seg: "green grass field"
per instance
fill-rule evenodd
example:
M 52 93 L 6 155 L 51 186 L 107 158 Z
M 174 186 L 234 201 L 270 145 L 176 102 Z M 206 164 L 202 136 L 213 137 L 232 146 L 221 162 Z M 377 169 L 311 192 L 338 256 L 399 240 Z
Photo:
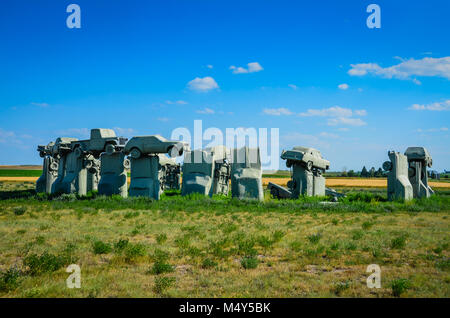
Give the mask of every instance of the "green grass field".
M 338 203 L 321 203 L 319 198 L 280 201 L 269 198 L 267 194 L 264 202 L 239 201 L 226 197 L 205 198 L 200 196 L 182 197 L 176 192 L 169 193 L 157 201 L 141 198 L 100 197 L 93 194 L 78 199 L 73 194 L 52 198 L 34 193 L 34 183 L 0 182 L 0 296 L 5 297 L 395 297 L 450 297 L 449 231 L 450 191 L 443 191 L 429 199 L 410 202 L 386 202 L 384 189 L 362 189 L 340 188 L 349 195 Z M 80 265 L 82 285 L 80 289 L 67 289 L 65 268 L 72 263 Z M 381 266 L 381 289 L 368 289 L 366 267 L 372 263 Z
M 42 174 L 42 170 L 30 170 L 8 169 L 0 169 L 0 177 L 38 177 Z

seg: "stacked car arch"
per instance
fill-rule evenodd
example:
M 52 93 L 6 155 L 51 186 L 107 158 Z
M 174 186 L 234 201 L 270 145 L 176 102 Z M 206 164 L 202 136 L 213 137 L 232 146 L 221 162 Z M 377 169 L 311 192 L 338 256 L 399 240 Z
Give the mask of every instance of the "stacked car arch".
M 38 146 L 38 151 L 43 160 L 43 173 L 36 183 L 36 191 L 57 194 L 61 193 L 85 195 L 90 191 L 97 190 L 100 195 L 141 196 L 159 200 L 161 195 L 165 190 L 180 189 L 180 181 L 182 178 L 181 195 L 196 193 L 211 196 L 215 194 L 229 195 L 230 179 L 232 196 L 239 199 L 250 199 L 263 200 L 262 174 L 259 148 L 242 147 L 231 151 L 224 146 L 217 146 L 204 149 L 192 150 L 183 142 L 168 140 L 159 135 L 137 136 L 129 139 L 117 136 L 112 129 L 91 129 L 90 140 L 61 137 L 45 146 Z M 272 196 L 281 199 L 288 198 L 297 199 L 300 195 L 309 196 L 331 196 L 336 200 L 341 194 L 325 187 L 324 172 L 329 169 L 330 161 L 323 159 L 319 151 L 313 148 L 295 147 L 291 150 L 281 152 L 281 158 L 286 160 L 286 166 L 292 169 L 291 179 L 288 183 L 288 189 L 272 183 L 267 184 Z M 422 147 L 409 147 L 404 155 L 389 151 L 391 162 L 387 162 L 382 166 L 388 171 L 388 198 L 408 200 L 414 197 L 428 197 L 434 191 L 428 186 L 426 168 L 431 166 L 432 160 L 426 149 Z M 184 162 L 182 167 L 173 159 L 184 154 Z M 131 170 L 131 181 L 128 188 L 127 170 Z

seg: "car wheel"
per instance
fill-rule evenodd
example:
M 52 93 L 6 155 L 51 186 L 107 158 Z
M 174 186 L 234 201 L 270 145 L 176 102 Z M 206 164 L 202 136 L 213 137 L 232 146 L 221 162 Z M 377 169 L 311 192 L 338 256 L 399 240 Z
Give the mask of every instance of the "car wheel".
M 167 152 L 170 157 L 173 158 L 180 156 L 183 154 L 183 146 L 178 144 L 174 145 L 169 147 Z
M 142 154 L 140 150 L 138 148 L 135 148 L 131 149 L 130 153 L 130 157 L 134 159 L 138 159 L 140 158 Z
M 50 165 L 50 170 L 55 171 L 59 170 L 58 169 L 58 163 L 56 162 L 52 162 Z
M 130 160 L 126 159 L 125 159 L 123 163 L 124 168 L 126 169 L 130 169 Z
M 93 167 L 93 162 L 90 160 L 84 162 L 86 163 L 84 164 L 85 168 L 89 170 L 90 169 Z
M 392 168 L 392 163 L 389 161 L 385 161 L 383 164 L 383 169 L 386 171 L 390 171 Z
M 74 153 L 76 157 L 80 158 L 82 156 L 83 152 L 81 148 L 80 147 L 76 147 L 78 148 L 75 148 Z
M 410 178 L 415 176 L 416 174 L 416 169 L 411 167 L 408 169 L 408 174 Z
M 115 147 L 116 149 L 115 145 L 111 144 L 107 144 L 105 148 L 105 150 L 107 154 L 108 155 L 112 155 L 115 151 Z
M 273 188 L 270 190 L 271 195 L 275 198 L 279 198 L 279 191 L 277 189 Z

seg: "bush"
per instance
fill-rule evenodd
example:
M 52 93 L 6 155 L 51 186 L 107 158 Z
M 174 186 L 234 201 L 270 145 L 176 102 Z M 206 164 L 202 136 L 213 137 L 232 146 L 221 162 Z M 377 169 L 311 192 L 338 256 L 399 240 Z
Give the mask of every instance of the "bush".
M 171 277 L 156 277 L 155 279 L 154 292 L 158 294 L 162 294 L 163 293 L 171 286 L 172 286 L 175 281 L 175 278 Z
M 112 248 L 110 244 L 102 242 L 103 241 L 95 241 L 93 244 L 93 250 L 94 254 L 106 254 L 112 251 Z
M 7 270 L 8 271 L 2 272 L 0 274 L 0 291 L 5 291 L 5 292 L 13 290 L 17 288 L 19 284 L 18 280 L 22 273 L 16 268 L 12 267 Z
M 129 240 L 127 239 L 120 239 L 115 243 L 114 244 L 114 250 L 117 252 L 121 252 L 128 246 L 129 242 Z
M 354 231 L 353 230 L 352 239 L 354 240 L 358 240 L 362 238 L 364 234 L 362 231 L 358 230 Z
M 154 254 L 153 252 L 152 258 L 155 262 L 159 261 L 163 262 L 169 259 L 169 253 L 160 249 L 155 249 Z
M 180 237 L 176 239 L 175 238 L 175 243 L 177 246 L 178 247 L 182 249 L 186 249 L 188 248 L 190 244 L 190 240 L 188 235 L 183 235 L 185 236 Z
M 18 216 L 25 214 L 26 210 L 26 208 L 24 207 L 17 207 L 13 209 L 13 213 Z
M 340 201 L 347 202 L 356 202 L 354 201 L 360 202 L 364 202 L 368 203 L 375 202 L 383 202 L 387 200 L 380 195 L 369 192 L 351 192 L 346 194 L 346 197 L 344 197 L 340 198 Z
M 273 236 L 273 242 L 277 242 L 281 241 L 281 239 L 285 236 L 285 232 L 284 232 L 280 230 L 277 230 L 273 233 L 272 238 Z
M 63 256 L 57 256 L 45 252 L 39 256 L 35 254 L 32 254 L 24 258 L 23 264 L 29 268 L 29 273 L 34 276 L 42 273 L 55 271 L 59 269 L 65 265 L 70 261 L 67 257 Z
M 441 270 L 448 271 L 450 270 L 450 259 L 448 258 L 443 258 L 445 259 L 438 260 L 435 265 L 436 265 L 437 268 Z
M 45 243 L 45 238 L 42 236 L 38 236 L 37 238 L 36 236 L 36 242 L 35 240 L 36 244 L 37 244 L 41 245 Z
M 335 251 L 338 250 L 340 245 L 339 242 L 335 242 L 330 245 L 330 249 Z
M 132 260 L 138 257 L 141 257 L 146 255 L 146 247 L 144 244 L 138 243 L 136 244 L 127 244 L 127 246 L 125 250 L 125 256 L 128 261 Z
M 255 257 L 245 257 L 241 259 L 241 265 L 246 269 L 253 269 L 257 267 L 259 262 L 257 258 Z
M 334 293 L 338 296 L 345 290 L 349 288 L 350 284 L 349 281 L 344 281 L 346 282 L 339 282 L 334 285 Z
M 174 266 L 171 265 L 163 262 L 162 261 L 158 261 L 154 263 L 152 269 L 151 267 L 150 273 L 154 275 L 158 275 L 164 273 L 169 273 L 174 271 Z
M 391 240 L 391 248 L 396 249 L 403 249 L 405 247 L 406 243 L 406 238 L 403 234 L 402 236 L 399 236 Z
M 391 283 L 392 292 L 393 296 L 398 297 L 408 289 L 410 288 L 410 281 L 407 279 L 395 279 L 397 280 L 393 280 Z
M 311 242 L 309 243 L 316 244 L 320 241 L 320 240 L 322 236 L 320 233 L 316 233 L 318 234 L 314 234 L 307 236 L 307 239 Z
M 243 240 L 238 243 L 238 252 L 240 255 L 249 256 L 253 256 L 257 255 L 257 252 L 255 248 L 254 250 L 255 240 L 251 239 L 247 240 Z
M 348 250 L 355 250 L 357 249 L 357 245 L 356 244 L 352 242 L 348 242 L 345 246 L 345 249 Z
M 156 240 L 158 244 L 161 244 L 167 241 L 167 235 L 165 234 L 159 234 L 158 236 L 157 234 Z
M 256 240 L 259 245 L 263 248 L 266 249 L 272 246 L 274 242 L 274 241 L 268 238 L 267 236 L 262 235 L 258 237 L 257 236 Z
M 374 223 L 372 222 L 366 221 L 362 223 L 362 227 L 365 231 L 366 230 L 370 229 L 373 225 Z
M 206 269 L 207 268 L 212 268 L 217 266 L 218 264 L 218 263 L 214 261 L 209 258 L 205 258 L 202 263 L 202 268 Z

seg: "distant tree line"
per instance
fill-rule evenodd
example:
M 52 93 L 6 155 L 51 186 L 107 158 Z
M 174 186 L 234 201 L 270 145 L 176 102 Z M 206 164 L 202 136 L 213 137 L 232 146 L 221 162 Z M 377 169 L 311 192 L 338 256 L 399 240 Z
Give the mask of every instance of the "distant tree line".
M 364 166 L 361 171 L 348 170 L 344 169 L 343 170 L 340 176 L 345 177 L 352 177 L 371 178 L 384 177 L 385 173 L 381 167 L 376 170 L 375 167 L 370 168 L 370 170 L 369 170 Z

